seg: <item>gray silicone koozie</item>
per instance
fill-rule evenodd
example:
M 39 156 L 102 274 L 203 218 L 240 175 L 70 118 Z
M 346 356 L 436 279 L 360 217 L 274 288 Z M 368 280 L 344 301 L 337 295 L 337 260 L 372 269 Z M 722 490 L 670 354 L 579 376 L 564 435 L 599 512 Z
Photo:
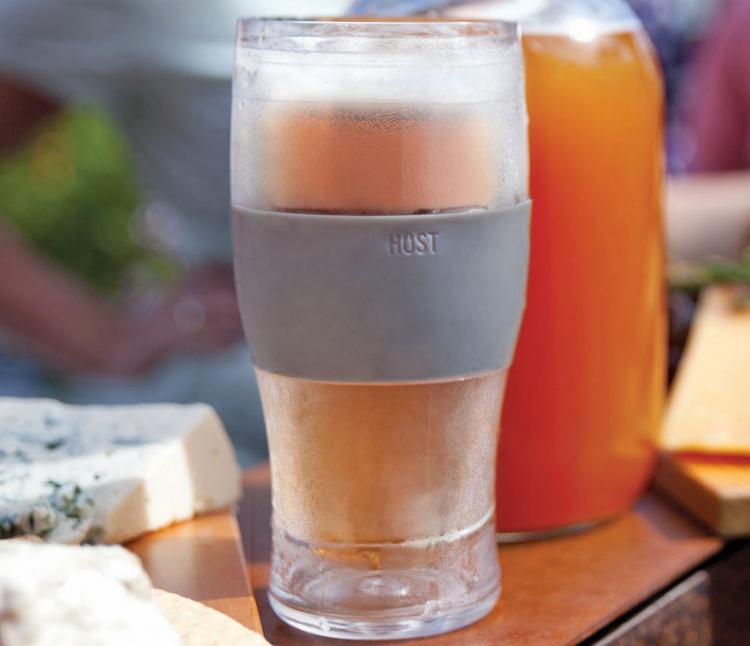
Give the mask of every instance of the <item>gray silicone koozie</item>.
M 430 380 L 455 377 L 508 367 L 513 354 L 525 298 L 529 248 L 530 201 L 507 209 L 419 215 L 375 216 L 346 216 L 240 210 L 234 216 L 235 272 L 245 330 L 257 368 L 287 376 L 324 381 L 368 383 Z

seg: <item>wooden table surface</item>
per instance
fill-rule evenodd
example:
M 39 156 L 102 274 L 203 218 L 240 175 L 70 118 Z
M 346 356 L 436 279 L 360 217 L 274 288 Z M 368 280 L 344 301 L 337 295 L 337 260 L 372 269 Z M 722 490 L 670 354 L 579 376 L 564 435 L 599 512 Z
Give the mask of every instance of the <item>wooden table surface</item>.
M 456 632 L 415 642 L 425 646 L 439 645 L 506 646 L 537 644 L 548 646 L 577 643 L 589 637 L 680 579 L 722 550 L 724 542 L 709 534 L 672 505 L 653 493 L 648 493 L 633 511 L 585 533 L 539 542 L 499 547 L 503 589 L 501 600 L 492 613 L 477 624 Z M 251 584 L 254 589 L 265 637 L 275 646 L 337 644 L 341 642 L 306 635 L 282 623 L 271 610 L 267 600 L 270 545 L 270 472 L 266 464 L 244 473 L 245 494 L 238 513 Z
M 227 615 L 256 632 L 262 632 L 256 604 L 245 574 L 246 564 L 244 558 L 239 530 L 234 512 L 230 509 L 193 519 L 144 536 L 127 544 L 127 548 L 139 556 L 155 587 L 198 601 Z

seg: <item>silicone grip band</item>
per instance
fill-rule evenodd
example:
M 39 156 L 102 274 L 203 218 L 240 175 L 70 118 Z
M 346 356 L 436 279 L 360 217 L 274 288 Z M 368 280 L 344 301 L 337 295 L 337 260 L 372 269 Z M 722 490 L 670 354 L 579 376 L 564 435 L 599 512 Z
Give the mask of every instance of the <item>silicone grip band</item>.
M 399 216 L 344 216 L 237 210 L 234 216 L 235 274 L 243 321 L 256 366 L 264 370 L 293 377 L 325 381 L 370 383 L 431 380 L 455 377 L 508 367 L 512 358 L 524 305 L 528 262 L 530 201 L 503 210 Z

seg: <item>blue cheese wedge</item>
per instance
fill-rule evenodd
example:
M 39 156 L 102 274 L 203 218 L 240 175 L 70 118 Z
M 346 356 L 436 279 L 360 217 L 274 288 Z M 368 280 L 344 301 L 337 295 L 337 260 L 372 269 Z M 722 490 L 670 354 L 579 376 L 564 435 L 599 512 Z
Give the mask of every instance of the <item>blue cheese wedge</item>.
M 153 598 L 151 584 L 137 557 L 119 546 L 96 547 L 37 544 L 20 540 L 0 541 L 0 643 L 4 646 L 91 646 L 95 645 L 128 646 L 184 646 L 178 629 L 168 621 Z
M 231 443 L 216 413 L 207 405 L 68 406 L 52 400 L 0 398 L 0 539 L 30 534 L 58 543 L 122 543 L 145 533 L 234 503 L 240 497 L 240 472 Z

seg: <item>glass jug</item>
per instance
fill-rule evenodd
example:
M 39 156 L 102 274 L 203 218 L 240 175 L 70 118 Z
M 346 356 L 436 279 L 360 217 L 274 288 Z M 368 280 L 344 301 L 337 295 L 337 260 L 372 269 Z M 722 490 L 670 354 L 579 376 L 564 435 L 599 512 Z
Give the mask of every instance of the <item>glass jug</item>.
M 655 436 L 662 415 L 666 376 L 666 322 L 662 220 L 663 151 L 662 140 L 663 95 L 660 71 L 650 42 L 633 12 L 620 0 L 497 0 L 456 4 L 441 11 L 450 17 L 519 20 L 522 24 L 530 130 L 530 192 L 533 200 L 531 260 L 526 313 L 507 387 L 497 471 L 498 529 L 502 538 L 527 538 L 590 525 L 627 509 L 647 485 L 655 460 Z

